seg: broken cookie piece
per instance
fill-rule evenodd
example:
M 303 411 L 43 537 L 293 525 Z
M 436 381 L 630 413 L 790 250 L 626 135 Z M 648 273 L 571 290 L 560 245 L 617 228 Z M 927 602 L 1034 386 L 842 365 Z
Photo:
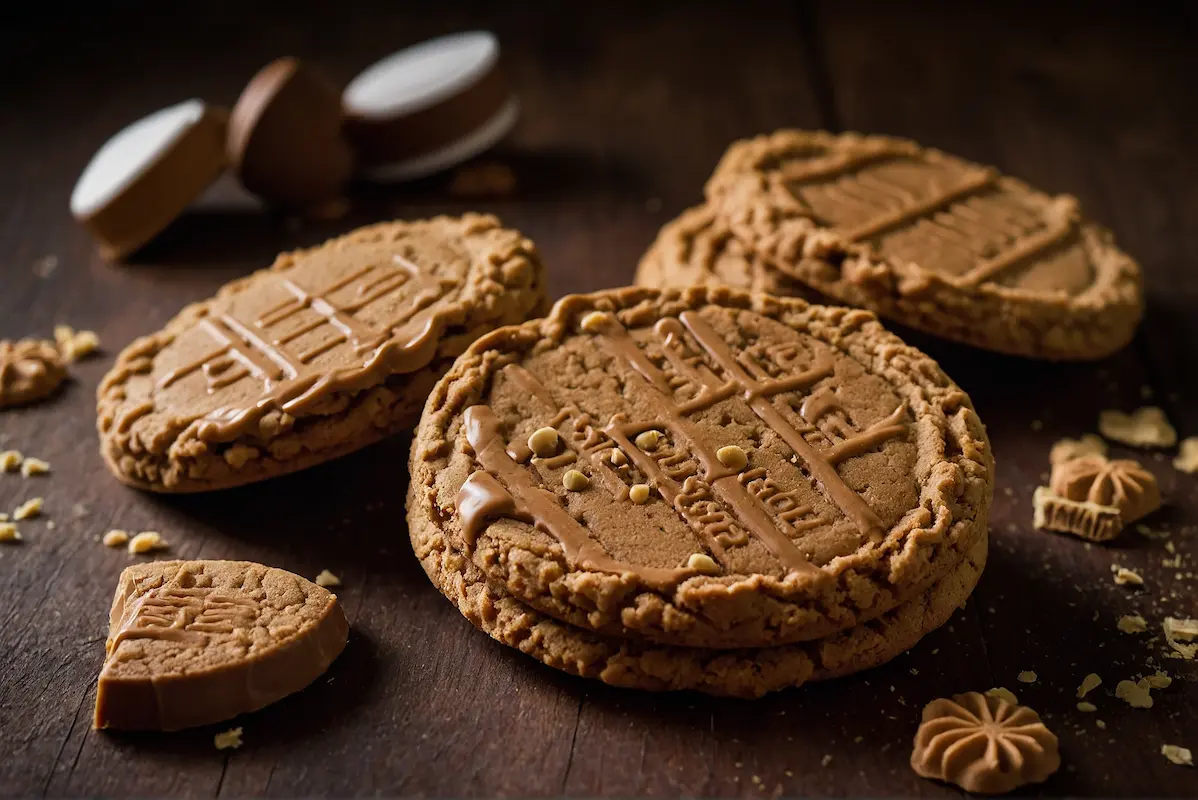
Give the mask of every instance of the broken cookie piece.
M 1115 410 L 1109 410 L 1101 412 L 1098 425 L 1100 433 L 1107 438 L 1136 447 L 1173 447 L 1177 441 L 1177 433 L 1161 408 L 1153 406 L 1141 408 L 1130 414 Z
M 28 339 L 18 341 L 0 340 L 0 408 L 30 404 L 49 396 L 62 382 L 66 376 L 66 369 L 56 347 L 48 341 Z
M 1054 467 L 1076 458 L 1093 455 L 1105 456 L 1108 448 L 1103 439 L 1095 434 L 1085 434 L 1079 439 L 1063 438 L 1052 445 L 1049 458 L 1051 463 Z
M 1072 459 L 1053 466 L 1049 487 L 1057 496 L 1073 501 L 1099 506 L 1116 508 L 1125 524 L 1135 521 L 1160 508 L 1161 494 L 1155 477 L 1137 462 L 1129 459 L 1108 460 L 1104 455 L 1090 455 Z
M 1036 529 L 1069 533 L 1084 539 L 1099 542 L 1108 541 L 1118 536 L 1124 525 L 1119 509 L 1113 506 L 1104 506 L 1084 501 L 1078 501 L 1059 496 L 1050 487 L 1042 486 L 1036 489 L 1033 496 L 1033 524 Z
M 335 596 L 304 578 L 282 570 L 247 562 L 223 561 L 170 561 L 141 564 L 125 569 L 120 578 L 111 611 L 105 662 L 99 678 L 94 727 L 134 730 L 175 730 L 222 721 L 263 707 L 305 687 L 322 674 L 345 647 L 349 626 Z

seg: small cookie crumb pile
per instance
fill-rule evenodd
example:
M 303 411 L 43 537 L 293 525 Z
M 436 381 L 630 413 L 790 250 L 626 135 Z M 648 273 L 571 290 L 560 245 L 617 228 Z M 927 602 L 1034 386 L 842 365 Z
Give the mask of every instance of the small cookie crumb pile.
M 145 531 L 137 534 L 128 540 L 128 552 L 131 554 L 145 554 L 167 548 L 168 544 L 157 531 Z
M 214 736 L 214 744 L 217 750 L 236 749 L 240 747 L 243 743 L 242 737 L 243 731 L 243 727 L 238 727 L 219 733 Z
M 566 489 L 570 491 L 580 491 L 588 486 L 590 482 L 589 478 L 581 472 L 572 468 L 563 475 L 563 484 Z
M 323 588 L 336 587 L 341 585 L 341 578 L 325 568 L 315 578 L 314 583 Z
M 552 427 L 542 427 L 533 432 L 527 440 L 528 447 L 537 457 L 544 458 L 550 457 L 556 453 L 560 438 L 558 432 Z
M 1145 632 L 1147 628 L 1146 620 L 1141 615 L 1124 615 L 1117 621 L 1117 629 L 1123 633 L 1130 634 Z
M 953 783 L 969 792 L 1000 795 L 1025 784 L 1042 782 L 1059 769 L 1060 760 L 1057 737 L 1048 729 L 1032 709 L 974 692 L 933 700 L 923 711 L 922 722 L 917 732 L 910 761 L 912 768 L 919 776 Z
M 1182 619 L 1171 617 L 1166 617 L 1163 622 L 1162 629 L 1168 644 L 1174 652 L 1174 656 L 1192 661 L 1198 653 L 1198 619 Z
M 102 539 L 102 543 L 108 547 L 115 548 L 123 546 L 127 544 L 130 538 L 128 532 L 118 529 L 113 529 L 105 533 Z
M 1115 696 L 1135 708 L 1151 708 L 1153 704 L 1153 699 L 1150 694 L 1151 685 L 1146 678 L 1138 681 L 1122 680 L 1116 685 Z
M 1177 441 L 1177 433 L 1161 408 L 1153 406 L 1141 408 L 1130 414 L 1115 410 L 1108 410 L 1100 413 L 1098 425 L 1099 431 L 1106 438 L 1136 447 L 1173 447 Z

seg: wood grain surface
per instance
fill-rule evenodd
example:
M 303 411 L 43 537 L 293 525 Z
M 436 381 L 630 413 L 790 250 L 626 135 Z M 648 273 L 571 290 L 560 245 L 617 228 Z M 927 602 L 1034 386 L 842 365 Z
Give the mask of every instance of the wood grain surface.
M 1164 615 L 1198 616 L 1198 478 L 1177 472 L 1166 455 L 1129 451 L 1158 476 L 1168 504 L 1146 524 L 1168 534 L 1182 566 L 1166 566 L 1166 543 L 1130 532 L 1106 548 L 1031 530 L 1031 492 L 1045 479 L 1052 442 L 1094 430 L 1099 410 L 1160 403 L 1184 436 L 1198 433 L 1198 78 L 1198 16 L 1189 5 L 968 3 L 899 9 L 884 3 L 731 4 L 208 3 L 107 3 L 80 13 L 27 7 L 0 28 L 0 337 L 47 336 L 59 321 L 99 332 L 106 352 L 72 367 L 72 382 L 48 403 L 0 414 L 0 443 L 52 462 L 50 477 L 0 476 L 0 510 L 44 495 L 47 516 L 23 525 L 24 543 L 0 547 L 0 795 L 282 796 L 309 795 L 953 795 L 956 790 L 916 778 L 906 763 L 922 705 L 947 693 L 1006 685 L 1042 714 L 1060 738 L 1065 767 L 1037 793 L 1117 796 L 1198 794 L 1198 772 L 1165 761 L 1162 743 L 1198 748 L 1198 664 L 1163 658 L 1158 626 Z M 430 585 L 410 552 L 404 521 L 405 437 L 305 473 L 212 496 L 158 497 L 123 488 L 101 465 L 94 428 L 94 388 L 117 350 L 228 280 L 268 263 L 277 250 L 312 244 L 367 221 L 478 209 L 496 213 L 540 244 L 554 295 L 624 284 L 659 226 L 701 197 L 702 183 L 729 141 L 786 125 L 900 134 L 1004 169 L 1050 191 L 1071 192 L 1144 264 L 1149 314 L 1132 347 L 1093 365 L 1051 365 L 991 355 L 899 331 L 935 356 L 972 397 L 991 434 L 999 467 L 989 567 L 967 608 L 910 652 L 871 673 L 748 702 L 620 690 L 559 674 L 477 633 Z M 443 176 L 409 186 L 359 190 L 349 218 L 301 225 L 258 208 L 225 182 L 128 265 L 104 264 L 66 211 L 70 188 L 91 154 L 113 132 L 146 112 L 192 96 L 229 105 L 259 66 L 284 53 L 312 59 L 340 82 L 395 47 L 471 26 L 496 30 L 524 109 L 517 131 L 489 160 L 509 165 L 518 177 L 516 192 L 490 201 L 453 197 Z M 96 541 L 111 527 L 162 531 L 174 557 L 252 559 L 310 576 L 329 568 L 345 580 L 340 593 L 353 627 L 349 646 L 323 680 L 275 706 L 238 720 L 246 735 L 241 750 L 217 752 L 211 739 L 223 726 L 167 735 L 95 733 L 89 727 L 111 593 L 130 556 Z M 1133 709 L 1112 694 L 1118 680 L 1148 671 L 1150 658 L 1177 678 L 1149 710 Z M 1089 671 L 1102 676 L 1094 714 L 1077 711 L 1074 690 Z M 1141 590 L 1113 584 L 1111 564 L 1132 566 L 1146 577 Z M 1122 635 L 1114 623 L 1126 613 L 1144 614 L 1152 635 Z

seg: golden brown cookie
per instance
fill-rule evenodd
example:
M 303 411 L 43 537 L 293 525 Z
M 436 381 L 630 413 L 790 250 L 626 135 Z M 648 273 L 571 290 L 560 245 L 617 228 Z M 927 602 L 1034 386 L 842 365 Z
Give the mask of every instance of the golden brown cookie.
M 884 137 L 787 130 L 733 144 L 707 184 L 707 199 L 740 241 L 776 269 L 826 295 L 937 335 L 1000 352 L 1052 359 L 1094 359 L 1114 352 L 1130 341 L 1143 310 L 1139 265 L 1114 245 L 1111 234 L 1083 217 L 1073 197 L 1048 195 L 994 170 L 905 140 Z
M 315 248 L 280 254 L 273 266 L 223 287 L 214 298 L 185 308 L 158 333 L 134 341 L 120 356 L 98 390 L 98 423 L 104 460 L 121 481 L 155 491 L 186 492 L 235 486 L 308 467 L 352 451 L 413 426 L 428 392 L 456 355 L 477 337 L 499 326 L 519 322 L 538 312 L 544 304 L 542 269 L 533 243 L 488 215 L 371 225 Z
M 59 351 L 51 341 L 24 339 L 18 341 L 0 340 L 0 408 L 4 408 L 32 403 L 47 397 L 59 386 L 66 376 L 66 369 Z
M 414 543 L 444 536 L 480 570 L 486 581 L 540 612 L 607 635 L 706 648 L 757 647 L 820 638 L 871 619 L 921 592 L 956 566 L 985 530 L 994 476 L 988 440 L 967 396 L 928 358 L 885 331 L 870 313 L 718 288 L 682 290 L 621 289 L 564 298 L 546 319 L 492 332 L 460 357 L 430 398 L 412 447 L 409 525 Z
M 718 649 L 667 646 L 603 635 L 564 623 L 515 600 L 504 588 L 488 582 L 471 560 L 450 546 L 447 537 L 427 527 L 428 538 L 412 535 L 417 554 L 430 579 L 473 625 L 496 640 L 561 671 L 621 687 L 653 691 L 692 690 L 714 695 L 756 698 L 773 691 L 800 686 L 808 682 L 836 678 L 881 665 L 914 646 L 926 634 L 944 624 L 963 605 L 976 584 L 985 565 L 987 550 L 985 532 L 951 571 L 924 592 L 868 622 L 821 639 L 762 648 Z
M 635 284 L 651 288 L 687 287 L 692 285 L 729 287 L 817 301 L 817 293 L 778 270 L 770 268 L 764 259 L 756 256 L 737 239 L 708 205 L 690 208 L 662 228 L 653 244 L 642 258 L 636 272 Z
M 99 679 L 94 718 L 94 727 L 142 730 L 174 730 L 217 722 L 263 707 L 301 689 L 321 675 L 345 647 L 349 626 L 335 595 L 296 574 L 248 562 L 228 561 L 170 561 L 141 564 L 123 570 L 112 605 L 105 661 Z

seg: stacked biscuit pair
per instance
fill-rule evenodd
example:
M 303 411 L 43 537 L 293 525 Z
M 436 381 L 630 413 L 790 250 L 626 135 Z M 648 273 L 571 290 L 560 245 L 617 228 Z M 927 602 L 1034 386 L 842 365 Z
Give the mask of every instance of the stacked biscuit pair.
M 273 267 L 224 288 L 214 299 L 186 309 L 161 332 L 131 344 L 99 390 L 99 423 L 105 459 L 122 481 L 148 490 L 195 491 L 243 484 L 318 463 L 414 426 L 407 519 L 414 550 L 433 582 L 478 628 L 554 667 L 617 685 L 749 696 L 862 669 L 889 659 L 944 622 L 972 591 L 985 562 L 994 470 L 988 439 L 968 397 L 926 356 L 885 331 L 870 312 L 780 296 L 812 290 L 902 317 L 905 322 L 1001 349 L 1062 357 L 1095 356 L 1127 339 L 1139 313 L 1138 270 L 1101 232 L 1077 218 L 1075 206 L 965 162 L 892 140 L 790 133 L 734 145 L 709 186 L 710 203 L 667 227 L 641 267 L 641 282 L 686 280 L 687 288 L 621 288 L 561 299 L 546 315 L 542 268 L 532 243 L 488 217 L 388 223 L 362 229 L 315 249 L 282 255 Z M 185 647 L 165 638 L 153 647 Z

